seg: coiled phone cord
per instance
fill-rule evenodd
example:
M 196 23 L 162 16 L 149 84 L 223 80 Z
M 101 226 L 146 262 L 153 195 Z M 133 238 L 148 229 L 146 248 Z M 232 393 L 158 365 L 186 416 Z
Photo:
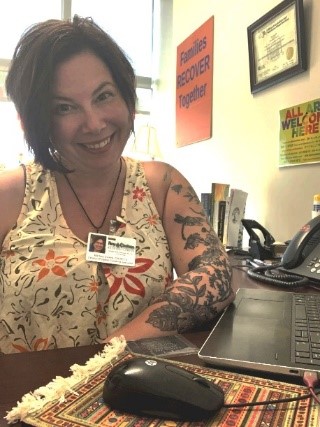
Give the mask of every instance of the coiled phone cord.
M 302 287 L 310 285 L 310 281 L 307 277 L 300 276 L 293 274 L 281 273 L 277 270 L 282 267 L 281 263 L 275 264 L 261 266 L 250 268 L 247 272 L 248 276 L 258 281 L 269 284 L 277 286 L 284 288 L 295 288 Z

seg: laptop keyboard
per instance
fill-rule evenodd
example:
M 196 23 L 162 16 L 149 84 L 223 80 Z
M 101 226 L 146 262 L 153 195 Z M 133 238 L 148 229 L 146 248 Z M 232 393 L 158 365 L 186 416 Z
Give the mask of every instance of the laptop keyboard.
M 292 347 L 293 359 L 297 363 L 301 363 L 316 366 L 320 366 L 320 295 L 308 294 L 293 294 L 294 296 L 292 318 L 293 322 L 292 322 L 294 342 Z

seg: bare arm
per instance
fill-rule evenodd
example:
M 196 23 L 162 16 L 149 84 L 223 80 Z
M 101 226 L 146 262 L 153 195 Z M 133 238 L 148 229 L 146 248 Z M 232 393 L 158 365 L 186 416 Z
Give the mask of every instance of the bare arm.
M 0 214 L 0 248 L 4 239 L 9 230 L 15 225 L 21 209 L 23 201 L 25 184 L 23 167 L 18 168 L 13 170 L 4 171 L 0 173 L 0 207 L 1 205 Z
M 178 276 L 164 294 L 152 302 L 146 310 L 126 325 L 117 331 L 114 335 L 123 334 L 128 340 L 180 333 L 199 328 L 211 322 L 217 314 L 233 301 L 234 295 L 231 286 L 231 270 L 228 258 L 218 238 L 207 219 L 202 206 L 192 187 L 180 173 L 169 165 L 154 162 L 152 166 L 145 167 L 152 194 L 163 221 L 171 252 L 174 267 Z

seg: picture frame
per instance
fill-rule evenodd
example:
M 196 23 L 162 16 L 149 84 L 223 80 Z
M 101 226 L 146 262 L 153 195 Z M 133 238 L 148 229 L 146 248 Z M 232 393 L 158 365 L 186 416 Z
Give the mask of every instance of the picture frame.
M 279 4 L 248 27 L 247 30 L 249 57 L 250 79 L 250 85 L 251 93 L 255 93 L 261 91 L 307 70 L 307 63 L 305 30 L 303 0 L 284 0 Z

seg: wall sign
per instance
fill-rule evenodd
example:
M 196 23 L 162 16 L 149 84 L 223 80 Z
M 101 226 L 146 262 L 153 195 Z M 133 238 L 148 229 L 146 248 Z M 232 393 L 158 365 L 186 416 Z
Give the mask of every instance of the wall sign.
M 279 158 L 279 166 L 285 166 L 298 165 L 310 163 L 316 163 L 320 162 L 320 98 L 284 109 L 280 111 L 280 135 Z
M 214 18 L 212 17 L 177 47 L 176 104 L 176 142 L 178 147 L 187 145 L 211 138 L 212 134 L 212 102 L 213 56 L 213 40 Z

